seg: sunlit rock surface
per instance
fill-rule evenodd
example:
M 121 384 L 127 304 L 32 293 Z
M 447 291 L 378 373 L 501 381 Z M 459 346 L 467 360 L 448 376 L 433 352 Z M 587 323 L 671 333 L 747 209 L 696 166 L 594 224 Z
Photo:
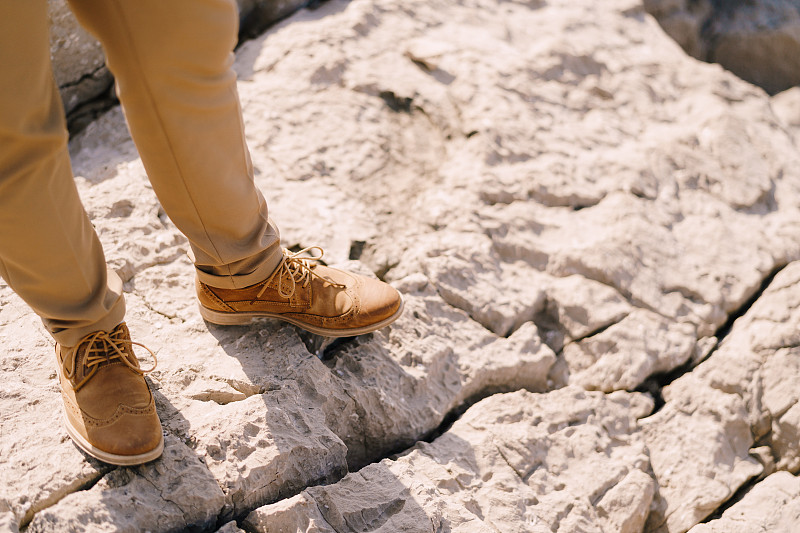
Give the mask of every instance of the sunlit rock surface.
M 149 376 L 167 436 L 165 457 L 141 468 L 113 468 L 88 459 L 71 443 L 61 425 L 52 343 L 33 313 L 3 284 L 0 292 L 0 526 L 35 531 L 89 530 L 356 531 L 564 531 L 687 531 L 727 505 L 737 509 L 777 470 L 789 482 L 800 468 L 797 353 L 800 337 L 800 157 L 784 106 L 721 68 L 690 59 L 635 1 L 443 1 L 333 0 L 312 11 L 302 11 L 238 49 L 236 67 L 254 170 L 287 246 L 323 245 L 326 262 L 386 279 L 404 293 L 405 315 L 384 331 L 331 344 L 274 320 L 227 328 L 205 324 L 196 309 L 188 245 L 156 201 L 118 109 L 96 121 L 70 143 L 76 181 L 111 265 L 124 279 L 132 335 L 158 353 L 159 368 Z

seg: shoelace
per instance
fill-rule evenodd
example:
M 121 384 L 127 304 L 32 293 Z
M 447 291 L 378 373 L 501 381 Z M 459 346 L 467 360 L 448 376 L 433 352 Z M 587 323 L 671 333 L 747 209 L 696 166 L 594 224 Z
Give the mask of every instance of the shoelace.
M 317 261 L 321 260 L 324 254 L 324 250 L 318 246 L 312 246 L 293 253 L 284 249 L 282 262 L 272 275 L 265 281 L 260 291 L 256 296 L 256 300 L 262 296 L 271 281 L 278 275 L 278 281 L 277 290 L 281 297 L 289 299 L 294 293 L 298 284 L 302 283 L 302 287 L 306 287 L 314 275 L 319 276 L 313 270 L 313 266 L 309 265 L 306 261 Z M 291 282 L 291 286 L 289 290 L 285 292 L 283 286 L 285 276 L 283 275 L 288 273 L 288 277 Z M 318 256 L 300 257 L 303 254 L 315 249 L 320 251 Z
M 153 371 L 157 365 L 156 354 L 146 346 L 142 344 L 123 337 L 121 330 L 116 330 L 110 334 L 104 331 L 99 331 L 86 336 L 71 350 L 71 354 L 62 361 L 62 367 L 65 377 L 71 380 L 75 374 L 76 368 L 76 357 L 80 347 L 88 343 L 84 364 L 90 371 L 82 381 L 73 387 L 75 391 L 79 390 L 95 373 L 101 363 L 117 359 L 121 360 L 131 370 L 142 375 Z M 138 360 L 135 365 L 128 359 L 127 354 L 121 349 L 127 344 L 131 349 L 134 345 L 139 346 L 148 351 L 153 358 L 153 366 L 148 369 L 141 369 L 138 365 Z M 72 371 L 68 367 L 67 362 L 71 363 Z

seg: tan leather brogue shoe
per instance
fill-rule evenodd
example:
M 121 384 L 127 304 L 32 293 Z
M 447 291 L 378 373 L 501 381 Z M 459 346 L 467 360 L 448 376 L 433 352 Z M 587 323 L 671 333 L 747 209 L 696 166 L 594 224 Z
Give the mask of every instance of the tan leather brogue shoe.
M 131 341 L 129 331 L 125 323 L 121 323 L 112 332 L 98 331 L 86 336 L 75 347 L 56 346 L 58 372 L 64 405 L 64 418 L 68 434 L 83 451 L 99 460 L 116 465 L 137 465 L 156 459 L 162 454 L 164 443 L 160 421 L 156 412 L 154 400 L 143 375 L 153 369 L 142 370 L 132 348 L 133 344 L 144 347 L 156 358 L 152 351 L 140 344 Z
M 196 284 L 201 314 L 207 321 L 221 325 L 248 324 L 254 317 L 269 317 L 287 321 L 315 334 L 331 337 L 355 336 L 377 330 L 395 321 L 402 313 L 403 301 L 398 291 L 384 282 L 314 263 L 322 257 L 322 248 L 312 247 L 294 253 L 284 250 L 283 260 L 273 274 L 263 282 L 240 289 L 222 289 L 209 286 L 198 280 Z M 304 253 L 316 249 L 321 253 L 315 257 L 300 257 Z

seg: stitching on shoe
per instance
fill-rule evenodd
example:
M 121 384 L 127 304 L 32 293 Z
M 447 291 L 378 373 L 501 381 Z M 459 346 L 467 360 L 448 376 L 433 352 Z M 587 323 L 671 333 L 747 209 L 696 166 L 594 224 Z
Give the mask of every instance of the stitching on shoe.
M 236 312 L 236 310 L 222 300 L 214 293 L 208 288 L 208 286 L 201 282 L 201 287 L 204 293 L 211 299 L 216 303 L 222 307 L 232 312 Z
M 266 305 L 267 306 L 284 307 L 288 311 L 296 311 L 300 307 L 306 307 L 308 306 L 294 305 L 290 302 L 278 302 L 257 300 L 254 304 L 252 300 L 246 299 L 248 300 L 240 300 L 230 301 L 229 303 L 241 305 L 244 309 L 234 309 L 234 312 L 251 311 L 258 311 L 258 304 Z
M 355 307 L 343 314 L 333 317 L 328 317 L 323 315 L 319 315 L 307 313 L 286 313 L 283 315 L 302 320 L 317 319 L 319 324 L 324 325 L 329 325 L 343 323 L 353 318 L 358 315 L 356 308 Z
M 62 399 L 65 405 L 76 417 L 80 417 L 81 415 L 80 409 L 70 400 L 66 393 L 62 389 Z
M 97 428 L 109 426 L 116 422 L 126 414 L 135 416 L 150 415 L 155 412 L 155 406 L 152 397 L 148 406 L 140 408 L 136 408 L 125 405 L 118 405 L 111 417 L 104 419 L 99 419 L 91 416 L 78 406 L 67 396 L 62 394 L 65 403 L 75 416 L 81 418 L 86 426 Z

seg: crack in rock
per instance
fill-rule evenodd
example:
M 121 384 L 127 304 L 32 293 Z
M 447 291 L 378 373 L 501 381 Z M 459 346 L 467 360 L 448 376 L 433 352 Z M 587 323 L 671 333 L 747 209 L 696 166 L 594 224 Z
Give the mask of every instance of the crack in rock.
M 68 496 L 74 493 L 91 489 L 111 471 L 111 467 L 107 467 L 99 470 L 92 476 L 86 479 L 76 479 L 73 483 L 61 487 L 59 491 L 53 493 L 45 499 L 38 502 L 26 511 L 19 523 L 19 528 L 27 528 L 36 515 L 56 505 Z
M 720 533 L 732 531 L 792 531 L 796 526 L 796 518 L 800 505 L 800 479 L 786 472 L 778 472 L 771 475 L 748 491 L 733 505 L 717 516 L 692 528 L 690 533 Z
M 406 298 L 406 313 L 387 329 L 333 347 L 321 362 L 293 327 L 266 320 L 225 329 L 202 322 L 195 309 L 192 263 L 183 255 L 187 245 L 160 207 L 117 108 L 93 123 L 70 143 L 77 186 L 113 267 L 126 281 L 129 323 L 134 335 L 159 353 L 159 368 L 150 376 L 162 421 L 170 436 L 170 454 L 141 471 L 116 470 L 85 491 L 73 493 L 34 516 L 30 528 L 72 529 L 102 521 L 138 530 L 220 527 L 234 517 L 288 529 L 429 528 L 435 531 L 688 530 L 755 479 L 754 493 L 771 470 L 800 471 L 799 333 L 796 260 L 800 259 L 800 153 L 767 96 L 721 69 L 686 59 L 632 0 L 575 1 L 332 0 L 313 13 L 305 10 L 239 48 L 235 66 L 255 181 L 267 194 L 286 245 L 323 243 L 332 262 L 360 272 L 367 267 L 396 286 Z M 0 489 L 0 522 L 11 512 L 17 522 L 27 509 L 97 470 L 53 426 L 60 402 L 52 368 L 52 347 L 37 320 L 6 287 L 0 289 L 0 336 L 5 350 L 0 369 L 0 465 L 6 485 Z M 712 340 L 779 265 L 786 265 L 709 356 Z M 613 389 L 646 388 L 664 405 L 654 413 L 652 397 Z M 130 519 L 130 500 L 155 511 Z
M 70 494 L 57 503 L 37 513 L 26 529 L 27 532 L 70 530 L 75 531 L 92 531 L 95 524 L 108 524 L 121 531 L 165 530 L 182 528 L 209 529 L 215 525 L 219 510 L 224 506 L 224 496 L 208 469 L 180 440 L 168 434 L 165 438 L 164 456 L 159 461 L 134 468 L 117 468 L 107 473 L 90 489 Z M 139 512 L 145 508 L 149 512 Z
M 649 408 L 639 396 L 620 392 L 608 397 L 600 393 L 586 393 L 575 387 L 543 394 L 533 394 L 523 391 L 494 395 L 473 406 L 453 427 L 432 443 L 418 443 L 393 461 L 386 460 L 368 465 L 332 485 L 310 488 L 289 500 L 259 508 L 246 517 L 243 523 L 252 532 L 308 527 L 307 507 L 312 504 L 332 531 L 345 532 L 370 530 L 378 519 L 387 531 L 411 530 L 422 521 L 456 531 L 507 531 L 522 524 L 570 528 L 595 520 L 607 530 L 637 531 L 642 529 L 655 482 L 643 471 L 649 464 L 640 441 L 629 431 L 637 416 L 644 415 Z M 586 447 L 579 442 L 598 431 L 609 436 L 606 449 L 595 449 L 594 439 L 588 438 Z M 545 465 L 525 481 L 520 475 L 533 460 Z M 584 466 L 568 466 L 562 452 L 564 444 Z M 560 401 L 573 406 L 570 414 L 554 414 L 552 406 Z M 583 468 L 594 469 L 593 481 L 589 483 Z M 614 440 L 622 431 L 629 437 L 623 442 Z M 565 468 L 558 477 L 551 474 Z M 384 507 L 394 512 L 381 513 Z M 494 495 L 500 489 L 505 496 Z
M 734 324 L 715 352 L 691 372 L 677 379 L 664 389 L 665 407 L 643 423 L 653 468 L 660 485 L 656 508 L 648 521 L 648 531 L 657 531 L 663 528 L 690 528 L 736 496 L 737 491 L 751 479 L 761 474 L 765 467 L 750 454 L 758 456 L 752 449 L 757 440 L 766 440 L 775 459 L 775 469 L 797 471 L 800 467 L 796 435 L 800 420 L 795 414 L 799 399 L 791 384 L 800 370 L 794 362 L 793 349 L 780 348 L 784 344 L 796 344 L 800 302 L 792 290 L 800 276 L 800 263 L 791 263 L 777 273 L 763 292 Z M 673 445 L 666 444 L 664 436 L 673 431 Z M 683 465 L 684 455 L 691 455 L 690 468 Z M 765 321 L 772 324 L 768 334 L 761 326 Z M 699 435 L 716 435 L 715 439 L 700 440 Z M 687 486 L 697 487 L 696 491 L 686 491 Z

